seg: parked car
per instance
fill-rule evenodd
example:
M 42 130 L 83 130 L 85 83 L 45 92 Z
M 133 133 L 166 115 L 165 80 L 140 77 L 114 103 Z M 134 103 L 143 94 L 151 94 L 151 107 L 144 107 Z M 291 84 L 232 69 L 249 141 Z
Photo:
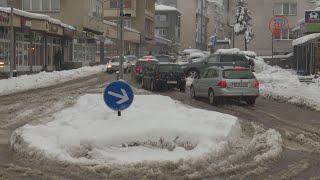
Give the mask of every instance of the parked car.
M 107 64 L 107 71 L 108 73 L 112 73 L 120 70 L 120 57 L 118 56 L 114 56 L 116 57 L 112 57 L 112 58 Z M 124 59 L 123 66 L 124 73 L 128 72 L 128 63 L 126 59 Z
M 255 77 L 253 73 L 250 69 L 241 67 L 209 67 L 199 79 L 195 79 L 191 85 L 190 90 L 190 94 L 192 98 L 200 97 L 204 97 L 209 99 L 210 104 L 218 105 L 220 103 L 226 98 L 240 99 L 246 101 L 248 105 L 254 105 L 259 94 L 259 81 Z
M 133 79 L 134 79 L 139 82 L 141 81 L 144 74 L 144 72 L 147 67 L 148 66 L 152 66 L 150 65 L 158 63 L 158 60 L 154 59 L 139 59 L 133 67 L 132 65 L 132 69 L 133 69 L 131 73 Z
M 172 63 L 173 61 L 173 59 L 168 55 L 156 55 L 155 58 L 156 59 L 161 63 Z
M 180 65 L 171 63 L 157 63 L 155 64 L 149 64 L 145 70 L 145 72 L 142 78 L 142 87 L 149 90 L 154 91 L 166 89 L 170 89 L 177 88 L 181 90 L 179 91 L 185 91 L 186 83 L 186 78 L 184 73 Z
M 190 63 L 184 64 L 182 67 L 184 71 L 187 75 L 189 77 L 193 77 L 193 78 L 197 77 L 204 72 L 205 69 L 212 66 L 220 67 L 227 66 L 237 66 L 247 68 L 252 68 L 252 63 L 242 54 L 214 54 L 207 57 L 201 58 L 196 61 L 194 61 Z

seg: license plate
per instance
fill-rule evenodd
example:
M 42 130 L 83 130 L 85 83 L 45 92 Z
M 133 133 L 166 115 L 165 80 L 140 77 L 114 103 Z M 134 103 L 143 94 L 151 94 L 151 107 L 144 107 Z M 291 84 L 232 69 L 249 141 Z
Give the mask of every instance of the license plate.
M 237 88 L 248 87 L 248 82 L 234 82 L 233 85 L 234 88 Z
M 167 84 L 177 84 L 177 81 L 167 81 Z

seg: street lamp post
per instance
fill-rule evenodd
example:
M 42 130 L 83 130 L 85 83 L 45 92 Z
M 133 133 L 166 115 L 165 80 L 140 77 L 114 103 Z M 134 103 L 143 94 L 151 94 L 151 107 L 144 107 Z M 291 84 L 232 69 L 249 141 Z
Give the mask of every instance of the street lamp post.
M 15 63 L 14 60 L 14 36 L 13 19 L 13 4 L 12 0 L 9 0 L 8 3 L 9 3 L 11 8 L 10 17 L 10 51 L 9 55 L 10 61 L 10 78 L 14 77 L 13 76 L 14 64 Z
M 124 79 L 123 78 L 124 69 L 123 71 L 124 56 L 124 15 L 125 17 L 124 10 L 124 0 L 120 0 L 120 38 L 119 36 L 120 40 L 120 51 L 119 55 L 120 59 L 120 70 L 118 78 L 120 79 Z

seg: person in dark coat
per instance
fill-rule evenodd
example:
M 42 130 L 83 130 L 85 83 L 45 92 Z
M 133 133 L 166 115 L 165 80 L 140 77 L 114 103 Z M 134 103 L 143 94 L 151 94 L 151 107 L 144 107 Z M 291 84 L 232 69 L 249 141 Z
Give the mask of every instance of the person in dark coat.
M 57 51 L 54 57 L 54 61 L 55 63 L 54 64 L 56 68 L 57 71 L 60 71 L 61 70 L 62 62 L 62 53 L 61 49 L 57 49 L 59 50 Z

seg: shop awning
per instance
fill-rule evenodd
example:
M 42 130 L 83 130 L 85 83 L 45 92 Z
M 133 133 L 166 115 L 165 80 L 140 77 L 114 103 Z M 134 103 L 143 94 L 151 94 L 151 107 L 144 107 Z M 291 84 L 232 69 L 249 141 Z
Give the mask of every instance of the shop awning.
M 320 33 L 314 33 L 312 34 L 308 34 L 310 35 L 303 36 L 294 40 L 293 40 L 292 44 L 293 46 L 297 46 L 303 44 L 304 44 L 313 40 L 318 39 L 320 38 Z

